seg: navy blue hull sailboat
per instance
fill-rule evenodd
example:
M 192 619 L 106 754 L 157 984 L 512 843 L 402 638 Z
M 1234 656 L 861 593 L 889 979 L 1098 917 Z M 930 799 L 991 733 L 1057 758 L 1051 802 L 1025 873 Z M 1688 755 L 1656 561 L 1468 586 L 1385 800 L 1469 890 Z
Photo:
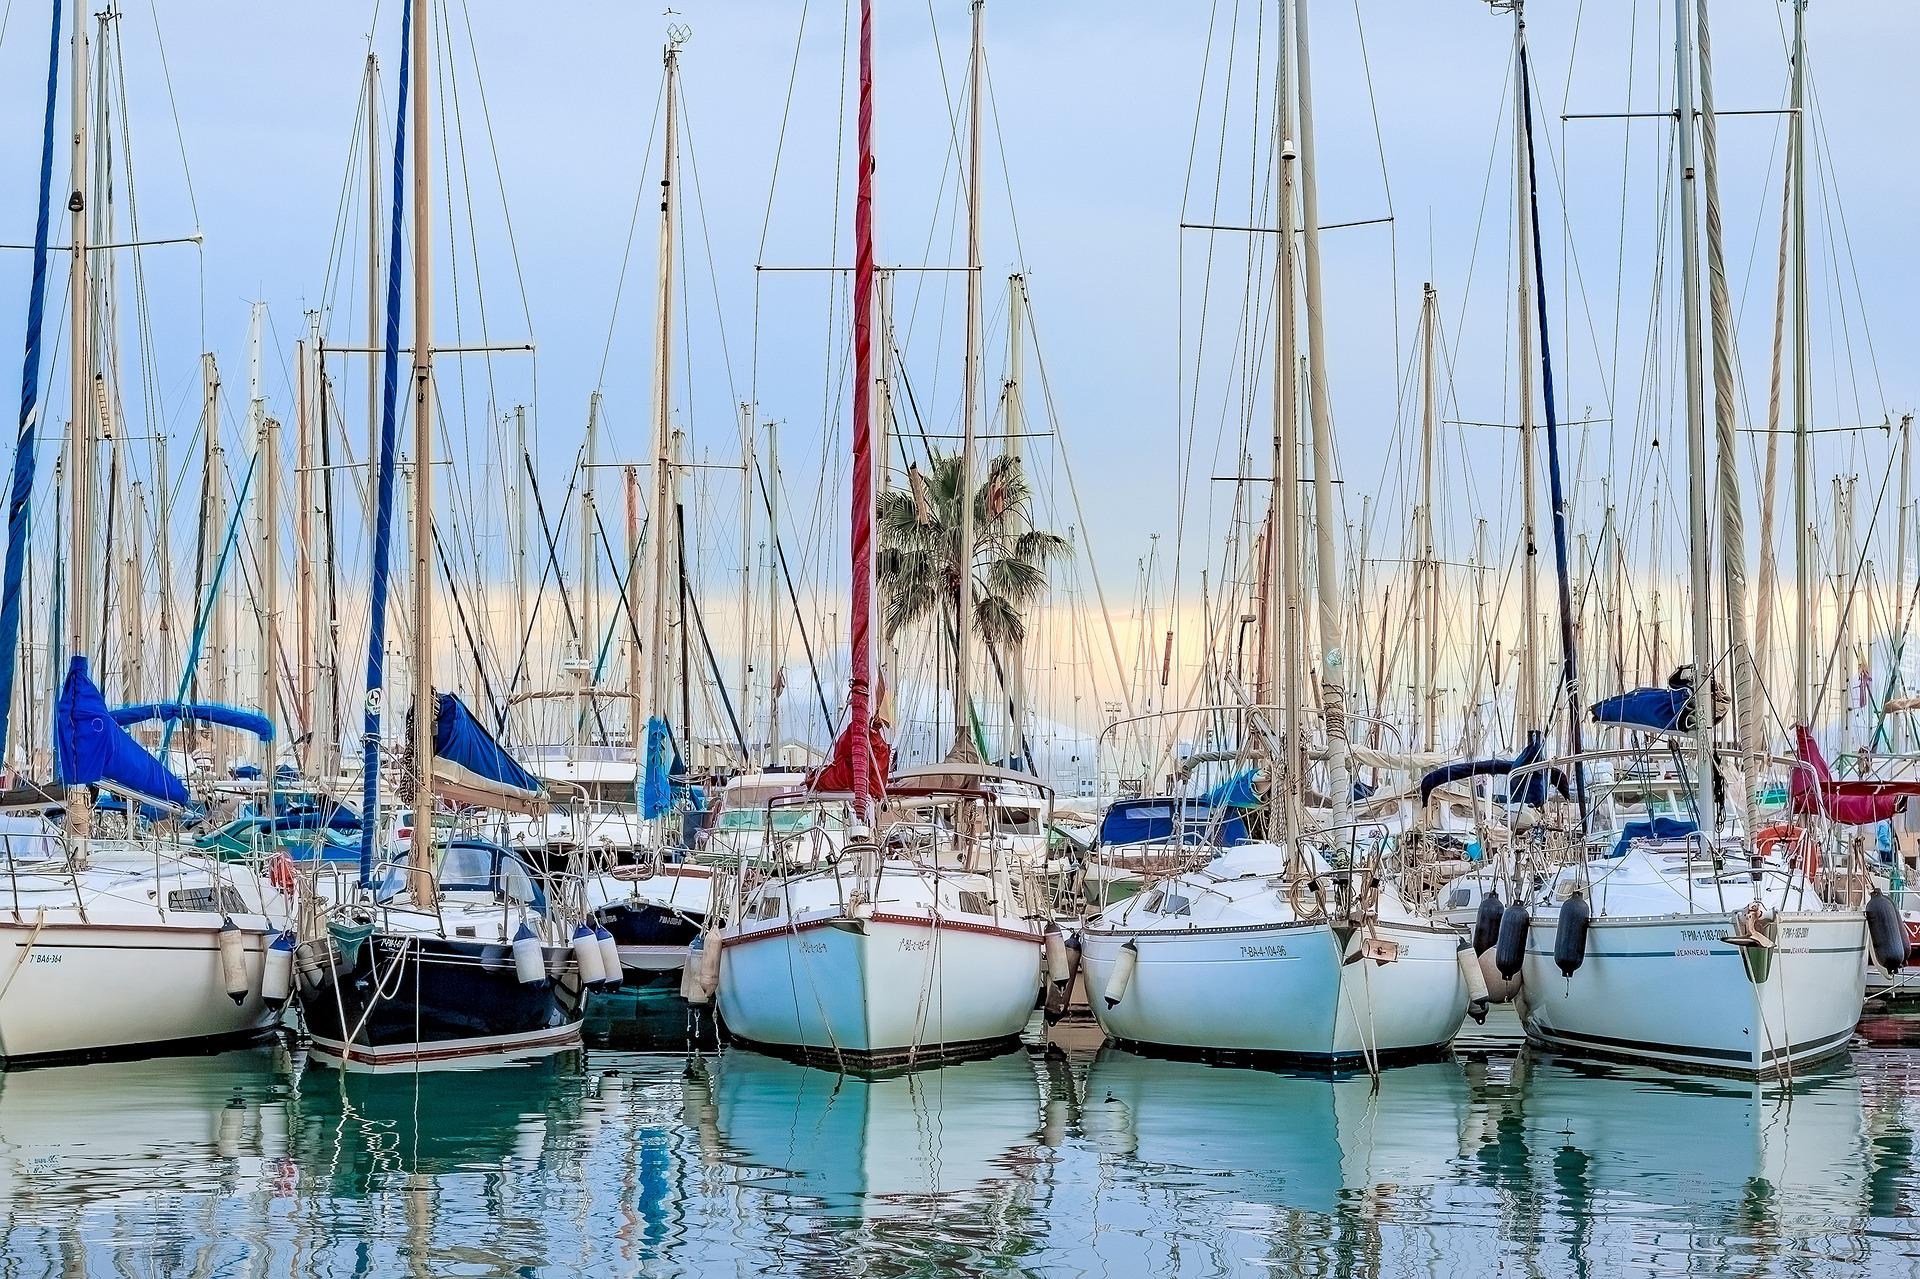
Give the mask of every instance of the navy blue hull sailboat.
M 488 841 L 457 836 L 436 841 L 435 809 L 544 812 L 545 788 L 501 747 L 455 695 L 433 690 L 432 483 L 434 456 L 430 254 L 416 258 L 412 381 L 415 495 L 412 693 L 405 757 L 394 789 L 411 796 L 411 813 L 401 812 L 406 832 L 374 857 L 381 832 L 381 721 L 397 451 L 396 421 L 407 132 L 414 131 L 414 245 L 431 244 L 425 209 L 428 125 L 424 84 L 408 99 L 410 71 L 427 57 L 426 0 L 405 3 L 394 144 L 392 232 L 385 302 L 384 387 L 376 481 L 363 761 L 361 844 L 358 883 L 329 894 L 318 871 L 309 872 L 295 958 L 300 1003 L 318 1061 L 350 1069 L 416 1069 L 472 1065 L 577 1048 L 587 989 L 603 977 L 603 952 L 595 929 L 571 926 L 582 916 L 578 878 L 546 872 L 537 881 L 516 854 Z

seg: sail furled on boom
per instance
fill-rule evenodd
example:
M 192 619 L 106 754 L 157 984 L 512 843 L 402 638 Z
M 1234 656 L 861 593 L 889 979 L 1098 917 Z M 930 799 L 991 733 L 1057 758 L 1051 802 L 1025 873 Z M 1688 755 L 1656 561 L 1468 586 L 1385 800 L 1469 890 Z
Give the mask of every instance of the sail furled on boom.
M 549 798 L 541 781 L 521 765 L 483 726 L 456 694 L 435 693 L 430 786 L 435 796 L 455 803 L 523 813 L 544 812 Z M 413 739 L 409 712 L 409 742 Z
M 50 230 L 50 206 L 61 23 L 61 0 L 53 0 L 51 7 L 51 32 L 35 233 L 27 315 L 20 410 L 8 504 L 8 537 L 0 596 L 0 762 L 6 757 L 12 708 L 23 597 L 25 555 L 31 531 L 31 497 L 34 484 L 39 406 L 39 379 Z
M 185 786 L 116 722 L 90 672 L 85 655 L 73 655 L 56 711 L 56 767 L 58 783 L 68 787 L 96 785 L 155 804 L 185 809 L 191 801 Z

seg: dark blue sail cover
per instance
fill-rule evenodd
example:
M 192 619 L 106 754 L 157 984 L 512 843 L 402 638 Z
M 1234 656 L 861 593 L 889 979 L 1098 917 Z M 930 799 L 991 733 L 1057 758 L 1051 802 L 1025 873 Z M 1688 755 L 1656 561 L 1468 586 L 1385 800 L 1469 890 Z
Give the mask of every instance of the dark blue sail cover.
M 1245 768 L 1210 788 L 1203 796 L 1201 802 L 1209 807 L 1225 807 L 1238 809 L 1262 807 L 1264 801 L 1254 792 L 1253 785 L 1256 773 L 1253 768 Z
M 56 93 L 61 52 L 61 4 L 56 0 L 51 4 L 51 32 L 31 278 L 27 314 L 19 420 L 9 495 L 4 575 L 0 582 L 0 758 L 5 757 L 16 673 L 21 615 L 25 600 L 24 571 L 26 549 L 31 533 L 31 502 L 35 475 L 39 405 L 39 380 L 50 231 L 50 202 L 55 134 Z
M 1110 804 L 1101 822 L 1099 844 L 1109 847 L 1169 842 L 1185 846 L 1206 845 L 1229 847 L 1247 843 L 1250 837 L 1243 819 L 1232 811 L 1222 812 L 1199 798 L 1162 796 L 1117 800 Z
M 548 799 L 542 782 L 518 763 L 486 730 L 454 693 L 437 693 L 434 725 L 432 775 L 434 792 L 456 802 L 524 812 L 544 808 Z
M 70 786 L 103 784 L 138 797 L 181 808 L 191 804 L 186 787 L 115 722 L 98 687 L 91 680 L 85 655 L 73 656 L 57 709 L 56 766 L 59 783 Z
M 1685 687 L 1643 687 L 1600 700 L 1589 709 L 1596 723 L 1639 728 L 1666 733 L 1690 731 L 1693 726 L 1691 711 L 1692 689 Z
M 270 720 L 262 713 L 218 703 L 150 702 L 123 706 L 112 709 L 112 719 L 122 726 L 151 721 L 175 721 L 184 720 L 214 724 L 249 733 L 267 742 L 274 740 L 274 729 Z
M 1422 777 L 1420 788 L 1421 804 L 1425 805 L 1438 787 L 1452 782 L 1480 776 L 1504 776 L 1537 763 L 1542 758 L 1545 748 L 1544 736 L 1537 731 L 1530 733 L 1526 747 L 1512 759 L 1498 758 L 1455 762 L 1430 771 Z M 1544 806 L 1550 784 L 1564 796 L 1569 792 L 1564 770 L 1549 768 L 1530 773 L 1523 779 L 1520 792 L 1510 796 L 1511 802 L 1536 807 Z

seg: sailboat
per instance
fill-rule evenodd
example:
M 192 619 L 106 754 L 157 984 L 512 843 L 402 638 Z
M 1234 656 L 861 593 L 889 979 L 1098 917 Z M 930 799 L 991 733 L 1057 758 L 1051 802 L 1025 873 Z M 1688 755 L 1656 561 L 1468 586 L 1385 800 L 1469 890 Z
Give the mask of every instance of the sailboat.
M 588 986 L 604 977 L 604 959 L 594 930 L 579 924 L 579 878 L 548 868 L 537 879 L 516 852 L 484 838 L 454 833 L 439 847 L 434 813 L 438 800 L 504 811 L 537 811 L 546 803 L 545 789 L 501 747 L 455 695 L 433 690 L 431 537 L 432 366 L 427 105 L 424 80 L 408 102 L 410 71 L 427 63 L 427 0 L 406 0 L 394 156 L 392 239 L 387 284 L 384 396 L 377 468 L 360 853 L 356 885 L 330 892 L 318 867 L 308 868 L 296 955 L 298 997 L 317 1063 L 358 1070 L 411 1070 L 480 1065 L 578 1048 Z M 413 542 L 413 706 L 407 722 L 410 832 L 401 855 L 376 862 L 381 793 L 380 756 L 387 603 L 395 480 L 400 288 L 409 106 L 414 137 L 414 407 L 415 523 Z
M 249 866 L 220 864 L 158 829 L 194 807 L 186 786 L 129 735 L 93 680 L 90 653 L 98 639 L 95 460 L 98 448 L 98 385 L 88 231 L 88 45 L 83 10 L 75 9 L 72 35 L 73 189 L 66 203 L 72 213 L 72 410 L 67 447 L 74 515 L 67 554 L 69 662 L 55 713 L 55 769 L 64 794 L 64 823 L 55 838 L 44 829 L 4 839 L 6 898 L 0 905 L 0 1056 L 9 1066 L 37 1060 L 158 1051 L 257 1037 L 272 1029 L 279 1004 L 262 991 L 270 939 L 280 932 L 286 901 Z M 14 465 L 0 631 L 0 751 L 3 756 L 19 642 L 37 434 L 39 351 L 43 317 L 61 18 L 54 5 L 23 401 Z M 124 836 L 104 839 L 95 829 L 96 797 L 125 809 Z
M 873 707 L 874 637 L 872 338 L 874 299 L 871 3 L 862 0 L 853 331 L 851 534 L 852 579 L 850 712 L 829 764 L 812 783 L 818 801 L 849 806 L 849 831 L 838 859 L 776 870 L 748 896 L 738 886 L 734 917 L 703 939 L 702 960 L 717 947 L 717 1002 L 728 1033 L 748 1044 L 846 1069 L 929 1062 L 995 1053 L 1013 1045 L 1037 1006 L 1041 984 L 1045 921 L 1026 904 L 1038 896 L 1015 885 L 998 812 L 1001 796 L 977 776 L 933 777 L 887 786 L 890 750 Z M 963 415 L 970 460 L 978 364 L 978 197 L 982 3 L 974 0 L 972 34 L 972 180 L 970 184 L 968 398 Z M 958 600 L 961 636 L 967 634 L 970 609 Z
M 1539 325 L 1562 616 L 1563 680 L 1571 753 L 1514 772 L 1523 781 L 1555 772 L 1572 783 L 1574 860 L 1545 874 L 1538 895 L 1505 908 L 1498 959 L 1502 974 L 1522 976 L 1522 1018 L 1530 1040 L 1564 1052 L 1756 1077 L 1788 1073 L 1848 1048 L 1862 1003 L 1867 924 L 1859 905 L 1829 904 L 1823 893 L 1846 883 L 1815 871 L 1824 827 L 1817 810 L 1773 826 L 1764 820 L 1761 788 L 1747 779 L 1799 771 L 1796 761 L 1770 759 L 1764 751 L 1745 638 L 1744 549 L 1734 448 L 1729 316 L 1719 252 L 1711 71 L 1701 11 L 1698 63 L 1689 0 L 1677 0 L 1677 146 L 1692 588 L 1692 667 L 1667 687 L 1633 690 L 1592 706 L 1593 718 L 1629 735 L 1627 747 L 1589 753 L 1581 745 L 1578 670 L 1568 603 L 1566 532 L 1544 299 Z M 1714 325 L 1719 522 L 1708 502 L 1709 449 L 1703 384 L 1694 110 L 1697 65 Z M 1645 781 L 1670 767 L 1687 801 L 1687 813 L 1663 815 L 1644 804 Z M 1709 548 L 1719 542 L 1731 657 L 1718 661 L 1712 625 L 1714 600 Z M 1715 742 L 1720 670 L 1731 671 L 1729 703 L 1737 740 L 1728 747 Z M 1528 151 L 1534 277 L 1542 289 L 1538 201 Z M 1521 91 L 1531 96 L 1524 26 L 1516 46 Z M 1796 5 L 1795 79 L 1800 82 L 1800 6 Z M 1802 129 L 1797 88 L 1792 130 Z
M 1275 265 L 1274 431 L 1274 535 L 1269 540 L 1271 681 L 1284 701 L 1283 723 L 1263 725 L 1269 772 L 1266 840 L 1220 847 L 1204 866 L 1184 868 L 1144 892 L 1101 909 L 1082 929 L 1082 954 L 1095 1016 L 1109 1036 L 1125 1043 L 1178 1052 L 1260 1056 L 1324 1065 L 1363 1061 L 1369 1064 L 1435 1052 L 1451 1041 L 1469 1008 L 1467 966 L 1456 933 L 1405 903 L 1374 848 L 1361 848 L 1353 821 L 1341 707 L 1338 572 L 1329 520 L 1316 521 L 1322 701 L 1326 710 L 1328 787 L 1334 805 L 1316 830 L 1305 821 L 1300 653 L 1290 603 L 1302 599 L 1298 499 L 1294 276 L 1295 154 L 1290 136 L 1281 149 Z M 1298 94 L 1298 189 L 1304 246 L 1315 482 L 1319 511 L 1331 511 L 1331 431 L 1325 391 L 1307 27 L 1304 6 L 1284 5 L 1297 50 L 1297 75 L 1287 89 Z M 1290 60 L 1282 38 L 1282 75 Z

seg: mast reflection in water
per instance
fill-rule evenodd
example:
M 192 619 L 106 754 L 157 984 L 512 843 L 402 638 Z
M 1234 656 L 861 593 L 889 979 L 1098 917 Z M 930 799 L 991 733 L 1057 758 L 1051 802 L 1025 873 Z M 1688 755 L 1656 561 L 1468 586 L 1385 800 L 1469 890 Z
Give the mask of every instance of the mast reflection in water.
M 58 1067 L 0 1075 L 0 1206 L 7 1274 L 757 1274 L 1444 1275 L 1913 1273 L 1920 1268 L 1919 1037 L 1909 1023 L 1880 1019 L 1846 1064 L 1773 1087 L 1572 1064 L 1541 1055 L 1474 1057 L 1388 1070 L 1379 1081 L 1214 1067 L 1105 1049 L 1028 1049 L 988 1060 L 871 1080 L 843 1077 L 736 1050 L 698 1056 L 598 1049 L 511 1069 L 405 1077 L 340 1076 L 278 1047 L 132 1063 Z M 685 1025 L 659 1011 L 658 1033 L 675 1044 Z

